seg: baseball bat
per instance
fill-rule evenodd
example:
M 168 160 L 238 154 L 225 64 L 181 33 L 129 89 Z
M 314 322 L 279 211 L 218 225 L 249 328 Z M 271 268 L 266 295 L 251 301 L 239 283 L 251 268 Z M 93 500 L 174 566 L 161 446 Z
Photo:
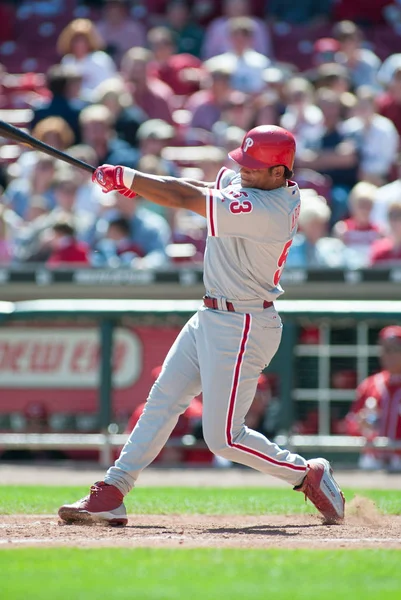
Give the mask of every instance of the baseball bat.
M 1 120 L 0 121 L 0 136 L 16 141 L 18 143 L 25 144 L 33 148 L 72 165 L 72 166 L 80 168 L 92 173 L 96 170 L 94 167 L 59 150 L 39 140 L 18 128 Z

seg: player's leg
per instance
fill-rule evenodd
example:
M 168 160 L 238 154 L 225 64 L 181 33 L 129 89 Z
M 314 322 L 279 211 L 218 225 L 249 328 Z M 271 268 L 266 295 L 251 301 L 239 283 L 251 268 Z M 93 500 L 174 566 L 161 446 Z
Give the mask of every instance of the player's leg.
M 64 505 L 59 510 L 59 516 L 66 522 L 100 521 L 112 524 L 124 525 L 128 522 L 123 501 L 124 496 L 132 489 L 139 474 L 159 453 L 165 444 L 176 424 L 179 417 L 189 405 L 193 397 L 199 394 L 201 389 L 199 370 L 194 333 L 197 327 L 197 315 L 194 315 L 182 330 L 165 359 L 162 370 L 149 395 L 144 411 L 121 452 L 114 466 L 109 469 L 104 481 L 96 483 L 88 496 L 71 505 Z
M 127 441 L 114 465 L 107 472 L 105 482 L 117 486 L 125 496 L 132 489 L 141 470 L 153 461 L 164 446 L 175 426 L 179 417 L 188 407 L 192 399 L 200 393 L 201 385 L 195 338 L 195 333 L 197 326 L 197 314 L 186 325 L 179 335 L 166 357 L 160 374 L 151 390 L 142 414 L 138 422 Z
M 197 333 L 198 352 L 203 392 L 203 432 L 206 443 L 213 452 L 228 459 L 251 467 L 284 480 L 293 486 L 301 486 L 299 491 L 305 491 L 305 482 L 310 478 L 324 478 L 324 483 L 333 487 L 329 464 L 308 462 L 302 456 L 281 448 L 261 434 L 246 427 L 244 421 L 255 394 L 258 376 L 263 367 L 269 364 L 277 350 L 281 339 L 281 321 L 273 308 L 260 313 L 249 314 L 225 313 L 209 310 L 205 310 L 200 313 L 200 327 Z M 342 498 L 335 489 L 336 510 L 341 511 Z M 309 485 L 307 495 L 321 511 L 322 503 L 319 499 L 317 506 Z M 334 512 L 331 503 L 326 512 L 325 517 Z

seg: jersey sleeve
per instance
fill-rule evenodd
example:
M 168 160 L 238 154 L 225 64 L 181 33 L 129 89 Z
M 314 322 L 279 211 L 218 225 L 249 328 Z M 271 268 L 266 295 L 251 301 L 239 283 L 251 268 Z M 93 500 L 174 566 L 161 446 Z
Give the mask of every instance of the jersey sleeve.
M 236 175 L 236 172 L 233 170 L 228 169 L 228 168 L 223 166 L 218 173 L 216 179 L 215 184 L 215 188 L 219 190 L 221 190 L 228 186 Z
M 261 205 L 260 201 L 252 191 L 237 190 L 228 188 L 221 190 L 213 189 L 208 191 L 208 195 L 206 201 L 206 211 L 208 232 L 208 236 L 213 237 L 238 237 L 247 238 L 257 242 L 264 240 L 266 232 L 264 224 L 266 217 L 265 213 L 262 217 Z

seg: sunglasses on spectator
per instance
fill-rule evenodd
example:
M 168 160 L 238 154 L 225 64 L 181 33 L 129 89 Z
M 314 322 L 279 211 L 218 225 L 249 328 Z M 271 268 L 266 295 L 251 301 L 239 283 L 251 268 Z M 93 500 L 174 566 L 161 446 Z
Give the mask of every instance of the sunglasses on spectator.
M 401 211 L 395 211 L 393 212 L 389 212 L 388 217 L 389 219 L 396 220 L 400 220 L 401 218 Z

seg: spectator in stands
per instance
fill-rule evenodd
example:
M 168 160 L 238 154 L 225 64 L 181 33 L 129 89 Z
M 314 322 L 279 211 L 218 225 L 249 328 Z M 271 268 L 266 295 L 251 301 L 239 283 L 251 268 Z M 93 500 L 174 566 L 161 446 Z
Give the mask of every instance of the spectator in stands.
M 176 166 L 173 162 L 166 160 L 162 157 L 162 152 L 165 147 L 170 145 L 174 138 L 175 132 L 174 128 L 168 123 L 160 119 L 150 119 L 142 124 L 138 130 L 137 134 L 141 158 L 147 156 L 153 155 L 160 160 L 160 165 L 167 175 L 177 176 L 178 172 Z
M 151 119 L 160 118 L 173 125 L 172 110 L 171 106 L 174 93 L 170 87 L 164 83 L 148 76 L 148 69 L 153 56 L 149 50 L 138 47 L 134 47 L 124 54 L 121 64 L 121 73 L 136 103 L 147 115 Z
M 5 217 L 6 207 L 4 204 L 0 204 L 0 266 L 5 265 L 11 262 L 12 256 L 12 247 L 11 236 L 9 230 L 8 224 Z
M 246 133 L 246 131 L 236 126 L 230 126 L 222 128 L 220 131 L 213 131 L 214 135 L 214 141 L 215 145 L 219 147 L 224 149 L 225 155 L 225 166 L 232 168 L 232 161 L 227 155 L 236 148 L 240 145 Z
M 371 441 L 379 435 L 389 438 L 389 442 L 400 442 L 401 436 L 401 326 L 395 325 L 384 327 L 379 334 L 381 371 L 370 376 L 361 382 L 356 391 L 356 398 L 345 420 L 348 435 L 362 435 Z M 391 472 L 401 472 L 401 454 L 399 450 L 387 449 L 374 450 L 366 449 L 360 456 L 359 466 L 366 470 L 374 470 L 386 468 Z
M 199 90 L 200 82 L 203 74 L 202 63 L 200 59 L 188 53 L 184 53 L 178 54 L 174 38 L 174 34 L 166 27 L 155 27 L 149 31 L 147 37 L 149 47 L 153 54 L 153 59 L 149 66 L 149 76 L 162 81 L 170 87 L 176 96 L 188 96 Z
M 53 226 L 61 220 L 69 220 L 75 223 L 75 229 L 79 238 L 82 239 L 87 236 L 87 231 L 93 224 L 94 218 L 86 218 L 82 213 L 78 217 L 75 213 L 75 205 L 79 186 L 79 182 L 75 176 L 74 171 L 68 167 L 59 170 L 53 181 L 53 189 L 56 203 L 54 208 L 43 216 L 40 216 L 25 226 L 19 233 L 16 239 L 16 248 L 15 252 L 18 260 L 32 262 L 45 262 L 49 257 L 52 250 L 50 243 L 53 237 Z
M 200 56 L 203 38 L 203 30 L 192 18 L 189 6 L 187 0 L 170 0 L 167 5 L 166 10 L 166 27 L 173 33 L 177 47 L 177 53 L 188 53 L 196 57 Z
M 373 243 L 371 248 L 370 261 L 373 266 L 388 267 L 401 264 L 401 201 L 400 200 L 391 203 L 388 208 L 388 219 L 390 231 L 388 237 L 386 237 Z
M 386 88 L 390 84 L 393 77 L 394 73 L 397 69 L 401 68 L 401 53 L 397 53 L 391 55 L 385 59 L 380 68 L 378 72 L 377 77 L 379 84 Z
M 146 33 L 142 24 L 134 19 L 130 16 L 130 0 L 105 0 L 103 7 L 101 20 L 96 25 L 99 33 L 106 45 L 106 50 L 118 65 L 124 53 L 130 49 L 133 45 L 146 47 Z
M 346 254 L 344 245 L 339 239 L 327 237 L 327 233 L 331 215 L 331 211 L 324 198 L 320 197 L 315 193 L 310 195 L 301 190 L 301 207 L 298 224 L 299 228 L 291 246 L 286 263 L 286 268 L 316 268 L 341 267 L 345 266 Z
M 399 135 L 401 135 L 401 65 L 394 70 L 391 80 L 387 88 L 386 92 L 379 96 L 376 101 L 378 113 L 392 121 L 397 129 Z
M 64 151 L 74 143 L 74 133 L 66 121 L 60 117 L 47 117 L 39 122 L 33 129 L 32 135 L 39 140 L 57 149 Z M 9 171 L 15 177 L 28 176 L 32 170 L 37 159 L 37 154 L 33 151 L 30 151 L 22 153 L 16 162 L 11 166 Z
M 327 88 L 339 94 L 341 94 L 349 91 L 351 83 L 348 70 L 345 66 L 335 63 L 327 63 L 319 66 L 311 75 L 311 79 L 313 82 L 316 89 Z
M 343 131 L 345 135 L 355 140 L 360 156 L 360 166 L 358 176 L 359 180 L 369 181 L 379 186 L 386 182 L 395 163 L 399 146 L 399 136 L 393 122 L 375 112 L 375 93 L 371 88 L 363 86 L 357 91 L 357 104 L 354 110 L 354 116 L 344 122 Z
M 68 147 L 72 145 L 74 141 L 74 134 L 71 128 L 63 118 L 58 116 L 51 116 L 42 120 L 37 124 L 35 126 L 32 131 L 32 135 L 39 140 L 57 149 L 65 151 Z
M 29 224 L 37 219 L 46 215 L 50 212 L 47 205 L 46 198 L 41 195 L 33 195 L 30 199 L 29 206 L 24 218 L 24 223 Z
M 335 63 L 336 55 L 339 50 L 340 46 L 338 41 L 333 38 L 327 37 L 323 37 L 325 38 L 320 38 L 314 43 L 313 48 L 312 61 L 314 66 L 318 67 L 325 64 L 331 64 Z
M 265 86 L 264 81 L 264 72 L 270 63 L 270 59 L 253 49 L 256 27 L 254 21 L 248 17 L 239 17 L 228 20 L 228 24 L 229 36 L 231 49 L 224 53 L 213 58 L 216 62 L 221 61 L 222 65 L 230 65 L 232 70 L 231 83 L 233 88 L 242 92 L 255 94 L 260 93 Z
M 333 233 L 337 237 L 344 243 L 348 250 L 353 251 L 353 255 L 347 254 L 348 265 L 352 261 L 353 266 L 366 266 L 369 261 L 370 248 L 374 242 L 383 236 L 379 228 L 371 222 L 371 214 L 374 204 L 377 187 L 370 183 L 361 181 L 357 183 L 351 191 L 348 203 L 351 216 L 345 220 L 337 222 L 334 227 Z
M 289 23 L 296 25 L 301 24 L 307 24 L 312 25 L 327 21 L 330 14 L 331 4 L 331 0 L 302 0 L 302 2 L 293 2 L 293 0 L 269 0 L 267 4 L 267 17 L 269 21 L 275 21 Z
M 122 140 L 117 137 L 114 129 L 114 119 L 112 113 L 106 106 L 100 104 L 96 104 L 87 107 L 81 112 L 80 121 L 83 142 L 91 147 L 95 150 L 97 158 L 97 162 L 96 166 L 101 164 L 124 165 L 135 169 L 140 152 L 130 146 L 128 142 Z
M 253 41 L 253 49 L 257 52 L 265 56 L 271 56 L 271 45 L 269 33 L 264 22 L 262 20 L 252 17 L 252 12 L 250 4 L 248 0 L 224 0 L 222 9 L 223 15 L 213 20 L 206 30 L 205 38 L 203 43 L 202 54 L 203 58 L 207 59 L 231 50 L 231 42 L 229 26 L 229 20 L 233 18 L 242 17 L 247 17 L 252 18 L 255 26 Z
M 85 266 L 89 264 L 88 249 L 84 243 L 77 241 L 76 237 L 76 233 L 72 219 L 68 218 L 61 218 L 52 225 L 52 236 L 49 241 L 51 252 L 49 257 L 46 263 L 49 267 L 56 268 L 61 266 L 70 265 L 75 267 L 80 266 Z
M 99 215 L 104 197 L 103 193 L 98 186 L 93 185 L 91 178 L 91 174 L 84 170 L 79 168 L 71 168 L 71 175 L 77 184 L 77 188 L 74 205 L 74 213 L 79 221 L 92 224 L 93 219 Z M 73 146 L 68 149 L 68 154 L 77 159 L 85 162 L 91 165 L 95 165 L 97 161 L 96 151 L 89 145 L 80 144 L 80 145 Z
M 191 127 L 204 129 L 210 131 L 215 123 L 220 120 L 222 109 L 232 88 L 231 83 L 232 67 L 228 65 L 222 65 L 220 61 L 216 63 L 215 59 L 211 59 L 204 64 L 209 76 L 205 78 L 204 87 L 205 88 L 191 96 L 184 107 L 191 112 L 192 116 L 190 123 Z
M 104 213 L 97 223 L 95 234 L 97 240 L 100 240 L 105 235 L 108 230 L 110 222 L 118 218 L 123 218 L 128 219 L 130 226 L 130 243 L 135 245 L 137 257 L 132 260 L 131 266 L 137 269 L 156 268 L 166 264 L 167 260 L 166 249 L 167 244 L 170 242 L 171 234 L 170 228 L 164 218 L 145 208 L 140 205 L 140 198 L 131 199 L 116 193 L 108 195 L 112 197 L 106 199 L 109 207 Z M 110 201 L 114 203 L 110 207 Z
M 68 124 L 74 133 L 76 143 L 80 141 L 79 118 L 79 114 L 84 105 L 84 103 L 78 99 L 82 82 L 82 77 L 77 68 L 73 66 L 59 65 L 55 65 L 48 70 L 46 77 L 47 86 L 51 94 L 51 98 L 42 100 L 41 103 L 34 107 L 33 118 L 31 124 L 32 129 L 42 120 L 48 117 L 62 117 Z
M 391 203 L 396 202 L 401 198 L 401 153 L 397 158 L 398 178 L 394 181 L 383 186 L 377 189 L 374 206 L 372 212 L 372 222 L 385 232 L 389 232 L 388 213 L 388 208 Z
M 6 189 L 5 196 L 7 205 L 23 219 L 28 211 L 31 197 L 37 194 L 41 195 L 46 198 L 48 209 L 52 209 L 55 205 L 55 200 L 54 191 L 52 186 L 56 171 L 56 161 L 51 157 L 35 151 L 35 163 L 28 175 L 23 174 L 11 182 Z
M 348 69 L 350 74 L 352 85 L 354 89 L 367 85 L 373 88 L 378 89 L 377 75 L 381 64 L 380 60 L 372 51 L 362 47 L 362 32 L 356 24 L 350 21 L 343 21 L 336 24 L 333 29 L 333 37 L 340 43 L 340 51 L 336 58 L 339 63 L 345 65 Z
M 331 198 L 332 222 L 344 218 L 348 212 L 348 194 L 357 181 L 358 161 L 358 156 L 356 144 L 352 139 L 347 138 L 342 129 L 343 125 L 342 114 L 343 108 L 340 94 L 326 88 L 321 88 L 316 95 L 316 103 L 323 115 L 323 125 L 314 139 L 306 141 L 303 148 L 301 146 L 296 162 L 297 168 L 308 168 L 330 177 L 332 182 Z
M 74 66 L 82 76 L 82 81 L 80 93 L 81 98 L 85 100 L 91 101 L 93 90 L 103 81 L 115 75 L 116 71 L 115 65 L 110 56 L 103 51 L 104 44 L 94 24 L 88 19 L 75 19 L 66 26 L 59 36 L 57 43 L 57 50 L 62 57 L 61 64 Z
M 135 262 L 134 259 L 143 257 L 143 249 L 131 240 L 131 225 L 129 219 L 123 216 L 112 219 L 108 224 L 108 228 L 104 237 L 96 244 L 95 251 L 92 255 L 91 260 L 92 265 L 98 267 L 109 267 L 113 268 L 123 266 L 134 266 Z
M 322 111 L 315 105 L 313 86 L 305 78 L 299 77 L 295 77 L 287 83 L 285 91 L 287 105 L 285 111 L 280 120 L 280 125 L 293 133 L 296 139 L 298 152 L 311 145 L 316 143 L 321 137 L 324 127 L 324 119 Z
M 223 127 L 237 126 L 246 131 L 252 128 L 253 120 L 255 113 L 253 104 L 249 96 L 239 91 L 232 91 L 228 96 L 225 103 L 222 108 L 220 120 L 213 128 L 213 132 Z
M 99 85 L 94 91 L 94 96 L 95 102 L 106 106 L 110 111 L 114 120 L 114 128 L 117 134 L 118 138 L 124 140 L 133 147 L 137 147 L 138 143 L 137 136 L 137 132 L 140 125 L 147 119 L 147 115 L 140 107 L 135 105 L 133 98 L 122 79 L 118 78 L 111 78 Z

